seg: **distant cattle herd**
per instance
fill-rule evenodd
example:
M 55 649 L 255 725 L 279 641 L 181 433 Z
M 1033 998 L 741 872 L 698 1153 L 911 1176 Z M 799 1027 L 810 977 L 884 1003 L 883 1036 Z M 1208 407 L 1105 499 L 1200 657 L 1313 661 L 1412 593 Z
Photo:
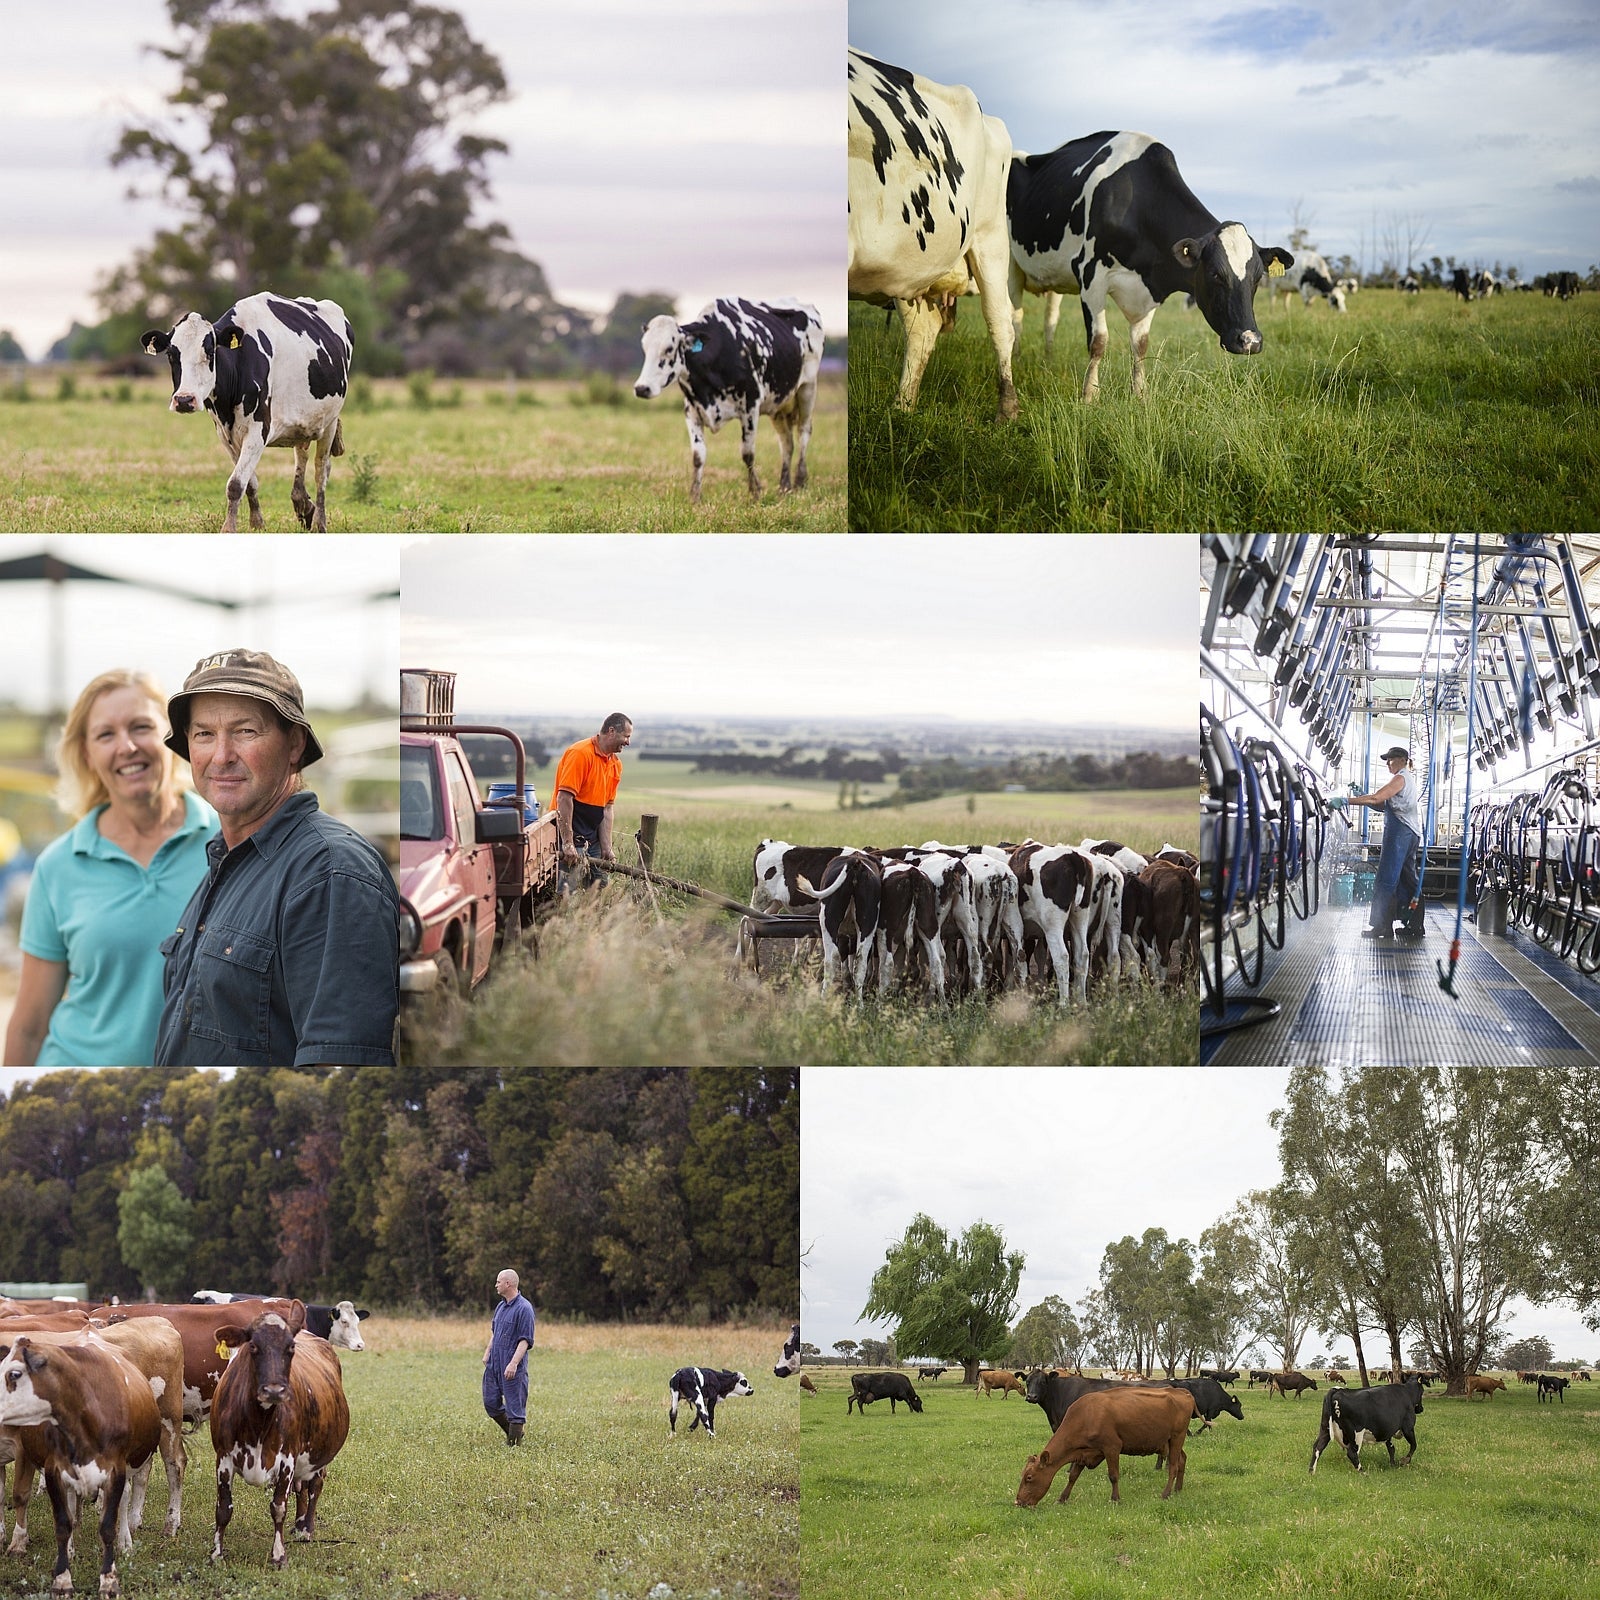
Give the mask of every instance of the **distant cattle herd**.
M 1084 839 L 1078 847 L 1038 843 L 950 846 L 932 840 L 919 847 L 798 846 L 770 838 L 757 845 L 753 860 L 753 909 L 816 915 L 822 948 L 824 989 L 843 983 L 861 1000 L 873 980 L 879 995 L 908 986 L 944 999 L 954 994 L 998 992 L 1035 981 L 1054 982 L 1061 1005 L 1086 1001 L 1091 981 L 1110 987 L 1141 974 L 1156 983 L 1178 984 L 1195 959 L 1198 934 L 1197 860 L 1192 853 L 1169 845 L 1148 858 L 1112 840 Z

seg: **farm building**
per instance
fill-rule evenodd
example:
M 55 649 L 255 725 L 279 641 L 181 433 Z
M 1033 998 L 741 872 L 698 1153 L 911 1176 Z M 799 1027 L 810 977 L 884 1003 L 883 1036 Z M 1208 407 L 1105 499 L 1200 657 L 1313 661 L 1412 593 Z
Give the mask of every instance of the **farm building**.
M 1225 1064 L 1427 1065 L 1592 1063 L 1600 1053 L 1600 678 L 1600 539 L 1533 535 L 1451 537 L 1209 536 L 1202 541 L 1202 754 L 1207 775 L 1202 824 L 1202 1062 Z

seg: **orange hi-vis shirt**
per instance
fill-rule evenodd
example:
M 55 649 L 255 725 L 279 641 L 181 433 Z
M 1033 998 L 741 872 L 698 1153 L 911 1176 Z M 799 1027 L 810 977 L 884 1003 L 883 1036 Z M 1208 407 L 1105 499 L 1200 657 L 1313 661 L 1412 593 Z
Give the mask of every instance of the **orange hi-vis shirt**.
M 620 754 L 604 755 L 596 749 L 594 737 L 590 736 L 568 747 L 561 757 L 555 774 L 554 787 L 557 794 L 564 789 L 571 791 L 580 804 L 603 808 L 613 802 L 620 785 L 622 766 Z

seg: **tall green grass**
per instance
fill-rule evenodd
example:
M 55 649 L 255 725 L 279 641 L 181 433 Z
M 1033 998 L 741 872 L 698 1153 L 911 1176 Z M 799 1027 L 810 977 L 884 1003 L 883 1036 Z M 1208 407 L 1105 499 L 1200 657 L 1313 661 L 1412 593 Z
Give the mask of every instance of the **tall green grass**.
M 1600 1394 L 1569 1392 L 1567 1406 L 1537 1406 L 1530 1390 L 1498 1395 L 1489 1405 L 1425 1396 L 1414 1466 L 1392 1469 L 1382 1446 L 1366 1445 L 1360 1475 L 1331 1447 L 1313 1477 L 1307 1469 L 1323 1397 L 1273 1401 L 1239 1386 L 1244 1421 L 1222 1415 L 1211 1432 L 1188 1441 L 1185 1489 L 1162 1503 L 1163 1476 L 1148 1456 L 1123 1462 L 1120 1505 L 1112 1506 L 1105 1467 L 1082 1474 L 1066 1506 L 1057 1502 L 1067 1474 L 1033 1511 L 1013 1504 L 1024 1463 L 1050 1436 L 1042 1411 L 1016 1399 L 985 1399 L 949 1381 L 919 1385 L 926 1410 L 891 1416 L 885 1401 L 847 1418 L 848 1372 L 812 1369 L 820 1394 L 801 1405 L 802 1581 L 806 1600 L 854 1600 L 863 1595 L 933 1600 L 1126 1600 L 1149 1595 L 1221 1600 L 1316 1596 L 1339 1600 L 1575 1600 L 1600 1593 L 1600 1512 L 1592 1489 L 1600 1466 Z
M 1042 302 L 1030 296 L 1014 362 L 1022 415 L 1014 425 L 995 422 L 994 358 L 974 299 L 961 302 L 956 328 L 940 338 L 913 413 L 892 410 L 905 341 L 880 309 L 852 307 L 850 385 L 850 525 L 861 531 L 1585 530 L 1600 523 L 1600 296 L 1564 303 L 1518 294 L 1467 304 L 1440 290 L 1411 296 L 1370 288 L 1353 296 L 1343 317 L 1319 304 L 1256 305 L 1266 346 L 1258 358 L 1228 356 L 1201 315 L 1169 300 L 1153 321 L 1144 402 L 1132 398 L 1125 320 L 1112 307 L 1099 401 L 1086 406 L 1078 397 L 1087 362 L 1078 302 L 1065 300 L 1053 357 L 1044 352 Z
M 277 1575 L 267 1565 L 272 1529 L 266 1490 L 238 1483 L 221 1566 L 209 1564 L 215 1501 L 215 1460 L 206 1426 L 189 1436 L 182 1530 L 172 1542 L 160 1535 L 167 1502 L 164 1474 L 157 1464 L 133 1552 L 117 1561 L 123 1593 L 133 1600 L 192 1600 L 196 1597 L 382 1600 L 403 1596 L 481 1600 L 612 1597 L 643 1600 L 662 1583 L 680 1600 L 718 1594 L 793 1600 L 798 1588 L 797 1390 L 770 1377 L 786 1329 L 541 1327 L 532 1356 L 526 1444 L 514 1451 L 482 1412 L 479 1380 L 488 1322 L 400 1320 L 376 1314 L 362 1325 L 367 1351 L 340 1354 L 352 1420 L 350 1438 L 328 1472 L 314 1543 L 289 1542 L 287 1566 Z M 718 1407 L 716 1439 L 666 1426 L 667 1379 L 684 1363 L 744 1369 L 756 1392 Z M 29 1508 L 30 1553 L 0 1557 L 0 1595 L 35 1595 L 48 1590 L 55 1552 L 47 1501 Z M 73 1569 L 79 1594 L 95 1594 L 100 1542 L 87 1524 L 78 1531 Z

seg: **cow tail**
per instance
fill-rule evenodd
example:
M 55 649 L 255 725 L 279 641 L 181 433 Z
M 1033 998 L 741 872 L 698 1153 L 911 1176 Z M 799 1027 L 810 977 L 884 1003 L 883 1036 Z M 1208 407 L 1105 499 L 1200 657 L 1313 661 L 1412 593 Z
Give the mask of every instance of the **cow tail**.
M 339 456 L 345 453 L 342 435 L 342 419 L 336 419 L 335 432 L 329 455 L 334 456 Z

